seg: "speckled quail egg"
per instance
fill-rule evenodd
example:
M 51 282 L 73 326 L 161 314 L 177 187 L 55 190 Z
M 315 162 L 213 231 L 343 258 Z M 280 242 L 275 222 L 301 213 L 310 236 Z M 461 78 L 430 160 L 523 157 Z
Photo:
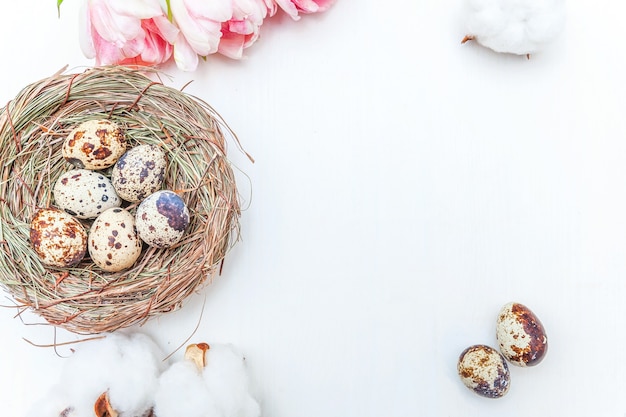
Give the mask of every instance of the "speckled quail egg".
M 139 237 L 150 246 L 161 248 L 169 247 L 181 240 L 185 230 L 189 224 L 190 218 L 188 209 L 182 198 L 172 191 L 166 190 L 162 190 L 150 195 L 138 207 L 136 213 L 136 226 Z
M 547 351 L 548 345 L 547 335 L 542 324 L 536 315 L 527 307 L 519 303 L 512 302 L 504 305 L 499 314 L 496 325 L 496 335 L 501 353 L 508 360 L 515 365 L 526 367 L 537 365 L 542 361 Z
M 97 170 L 106 168 L 112 166 L 125 153 L 127 145 L 125 134 L 119 126 L 110 120 L 103 119 L 99 120 L 90 120 L 82 123 L 72 130 L 64 142 L 62 149 L 63 157 L 77 168 L 82 168 L 92 170 Z
M 92 171 L 81 169 L 75 169 L 67 172 L 61 175 L 55 184 L 53 191 L 56 206 L 64 210 L 68 213 L 78 218 L 85 219 L 95 218 L 105 210 L 109 208 L 121 206 L 122 201 L 117 195 L 109 179 L 102 174 Z
M 45 208 L 37 211 L 33 217 L 30 227 L 30 240 L 33 248 L 43 263 L 51 266 L 64 267 L 69 267 L 78 264 L 83 258 L 87 249 L 87 234 L 81 223 L 69 214 L 61 210 L 54 208 Z
M 105 271 L 110 272 L 116 272 L 131 267 L 140 256 L 142 248 L 142 243 L 136 233 L 134 216 L 126 210 L 121 208 L 110 208 L 97 217 L 91 227 L 89 237 L 88 247 L 91 258 L 95 264 Z
M 475 345 L 469 347 L 462 352 L 459 358 L 457 368 L 460 377 L 464 385 L 471 389 L 478 395 L 489 398 L 499 398 L 503 396 L 508 392 L 510 385 L 510 373 L 506 362 L 503 356 L 496 350 L 490 346 L 482 345 Z
M 112 183 L 120 197 L 129 202 L 138 202 L 161 188 L 164 179 L 166 167 L 166 156 L 163 150 L 159 146 L 146 144 L 134 147 L 124 154 L 116 163 L 111 173 L 111 177 Z

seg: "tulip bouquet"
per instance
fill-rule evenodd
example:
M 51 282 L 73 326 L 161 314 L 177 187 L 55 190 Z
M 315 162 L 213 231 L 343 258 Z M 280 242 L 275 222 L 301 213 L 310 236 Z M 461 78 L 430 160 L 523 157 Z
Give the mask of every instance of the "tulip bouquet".
M 180 70 L 191 71 L 196 69 L 200 58 L 216 53 L 235 59 L 242 58 L 243 50 L 253 44 L 259 37 L 259 30 L 265 18 L 273 17 L 280 9 L 297 21 L 301 14 L 321 12 L 327 10 L 335 0 L 83 0 L 80 18 L 80 46 L 86 57 L 96 59 L 96 65 L 128 64 L 147 65 L 160 65 L 173 58 Z M 61 6 L 62 0 L 57 0 L 57 8 Z

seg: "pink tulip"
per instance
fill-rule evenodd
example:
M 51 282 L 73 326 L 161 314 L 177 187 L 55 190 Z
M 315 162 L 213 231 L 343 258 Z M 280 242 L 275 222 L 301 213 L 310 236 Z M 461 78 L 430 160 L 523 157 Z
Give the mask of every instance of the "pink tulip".
M 188 71 L 192 71 L 196 69 L 198 62 L 198 56 L 205 56 L 217 52 L 221 36 L 222 22 L 226 22 L 232 18 L 233 12 L 231 1 L 187 0 L 170 0 L 171 11 L 175 24 L 180 28 L 180 32 L 174 42 L 174 58 L 179 68 Z
M 166 62 L 173 56 L 179 69 L 193 72 L 197 67 L 200 58 L 217 52 L 234 59 L 242 58 L 244 49 L 250 46 L 258 39 L 260 28 L 265 18 L 274 15 L 280 7 L 295 20 L 299 19 L 299 14 L 320 12 L 329 8 L 335 0 L 167 0 L 85 0 L 81 20 L 81 46 L 86 56 L 96 59 L 96 65 L 129 64 L 158 65 Z M 165 16 L 164 9 L 168 5 L 172 21 Z
M 218 48 L 219 53 L 233 59 L 241 59 L 244 49 L 252 45 L 258 39 L 260 27 L 267 15 L 273 11 L 267 7 L 274 7 L 270 1 L 260 0 L 233 0 L 233 14 L 230 20 L 222 24 L 221 32 L 222 36 L 219 43 Z
M 331 7 L 335 0 L 274 0 L 278 6 L 295 20 L 300 19 L 299 13 L 316 13 L 325 11 Z
M 172 44 L 178 33 L 178 29 L 166 19 L 158 0 L 86 0 L 81 15 L 81 47 L 85 55 L 90 58 L 96 58 L 96 65 L 123 64 L 131 64 L 156 65 L 166 62 L 172 55 Z

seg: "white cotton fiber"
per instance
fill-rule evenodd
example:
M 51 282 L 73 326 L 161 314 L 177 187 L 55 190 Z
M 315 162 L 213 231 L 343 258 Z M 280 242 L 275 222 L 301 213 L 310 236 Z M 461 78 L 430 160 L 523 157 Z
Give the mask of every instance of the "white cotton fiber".
M 158 388 L 155 394 L 155 415 L 159 417 L 195 417 L 218 416 L 218 411 L 213 402 L 213 398 L 207 393 L 207 389 L 201 374 L 193 362 L 184 360 L 174 364 L 161 375 Z
M 65 410 L 66 412 L 62 417 L 79 417 L 71 410 L 66 410 L 68 408 L 69 400 L 66 394 L 57 389 L 57 390 L 49 392 L 46 397 L 42 398 L 31 404 L 30 409 L 26 416 L 27 417 L 60 417 Z
M 135 334 L 127 339 L 122 338 L 118 343 L 119 367 L 116 379 L 109 384 L 109 394 L 111 405 L 117 410 L 125 415 L 140 416 L 153 406 L 153 396 L 157 386 L 159 376 L 163 367 L 162 359 L 164 356 L 146 335 Z
M 484 46 L 498 52 L 526 55 L 537 52 L 546 44 L 554 40 L 562 31 L 565 21 L 565 0 L 467 0 L 466 19 L 467 39 L 472 39 Z
M 206 386 L 213 397 L 218 408 L 224 417 L 258 417 L 260 413 L 259 405 L 251 395 L 247 371 L 243 355 L 236 350 L 232 345 L 217 345 L 212 345 L 206 354 L 206 367 L 203 374 Z
M 161 370 L 164 366 L 162 362 L 163 355 L 151 339 L 142 334 L 125 335 L 120 333 L 108 335 L 103 339 L 84 343 L 76 347 L 76 352 L 67 360 L 57 384 L 45 398 L 33 407 L 30 416 L 47 417 L 58 417 L 60 412 L 69 407 L 73 410 L 67 413 L 67 417 L 94 417 L 94 404 L 100 395 L 108 391 L 111 406 L 122 416 L 141 416 L 153 406 L 153 396 Z
M 159 387 L 155 396 L 155 415 L 159 417 L 259 417 L 261 413 L 259 405 L 251 395 L 247 372 L 243 356 L 230 345 L 210 344 L 210 348 L 206 353 L 206 367 L 201 372 L 193 362 L 185 360 L 176 363 L 163 373 L 159 381 Z

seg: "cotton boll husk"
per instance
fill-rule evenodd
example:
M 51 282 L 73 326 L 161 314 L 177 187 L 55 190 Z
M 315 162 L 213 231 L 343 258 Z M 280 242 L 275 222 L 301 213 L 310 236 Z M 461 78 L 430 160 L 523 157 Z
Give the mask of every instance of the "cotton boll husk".
M 209 417 L 218 416 L 219 414 L 211 396 L 207 392 L 207 388 L 204 382 L 201 374 L 195 364 L 190 361 L 183 360 L 174 364 L 161 375 L 156 392 L 154 397 L 155 401 L 154 412 L 157 417 Z
M 243 355 L 231 345 L 212 344 L 206 354 L 206 366 L 203 372 L 203 378 L 210 394 L 221 412 L 221 416 L 238 417 L 257 417 L 261 415 L 259 405 L 255 399 L 251 396 L 248 376 Z
M 498 52 L 524 55 L 534 53 L 553 40 L 562 32 L 565 22 L 565 0 L 467 0 L 466 17 L 467 35 L 482 45 Z
M 51 417 L 58 417 L 60 412 L 69 407 L 74 408 L 67 417 L 93 417 L 94 404 L 100 395 L 108 391 L 111 406 L 122 415 L 141 416 L 152 407 L 154 391 L 157 385 L 158 377 L 164 365 L 161 360 L 164 355 L 151 339 L 142 334 L 124 335 L 120 333 L 108 335 L 103 339 L 84 343 L 77 347 L 75 352 L 67 361 L 62 370 L 59 381 L 47 396 L 36 404 L 28 416 Z

